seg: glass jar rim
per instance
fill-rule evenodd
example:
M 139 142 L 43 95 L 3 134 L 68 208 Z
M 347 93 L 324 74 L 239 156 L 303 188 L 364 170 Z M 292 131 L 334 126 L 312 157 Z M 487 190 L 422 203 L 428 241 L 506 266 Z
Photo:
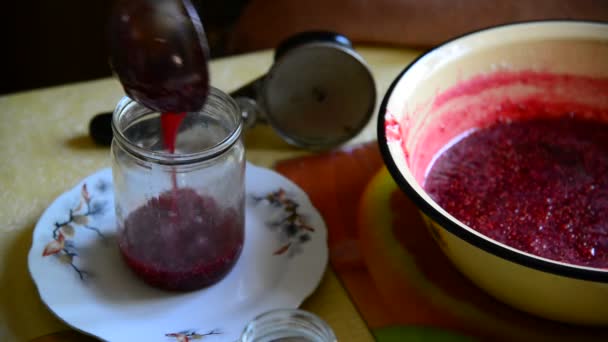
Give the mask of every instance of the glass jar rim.
M 301 309 L 285 308 L 278 308 L 260 314 L 252 319 L 245 327 L 238 342 L 258 341 L 255 338 L 261 337 L 255 335 L 260 333 L 265 334 L 276 330 L 279 331 L 292 324 L 291 333 L 300 333 L 304 330 L 310 332 L 318 338 L 318 341 L 336 342 L 337 339 L 329 324 L 313 313 Z
M 178 165 L 191 164 L 210 160 L 222 154 L 233 146 L 240 139 L 243 129 L 243 122 L 240 109 L 232 97 L 218 89 L 210 86 L 207 102 L 204 107 L 199 111 L 204 111 L 209 104 L 210 100 L 216 99 L 228 107 L 230 111 L 234 113 L 236 117 L 236 124 L 224 138 L 212 146 L 203 150 L 191 153 L 173 153 L 162 151 L 155 151 L 138 146 L 129 140 L 125 135 L 119 125 L 120 117 L 128 110 L 135 108 L 142 111 L 138 117 L 157 112 L 140 104 L 128 96 L 123 96 L 119 101 L 112 115 L 112 122 L 113 140 L 119 144 L 124 150 L 133 156 L 144 161 L 152 162 L 163 165 Z

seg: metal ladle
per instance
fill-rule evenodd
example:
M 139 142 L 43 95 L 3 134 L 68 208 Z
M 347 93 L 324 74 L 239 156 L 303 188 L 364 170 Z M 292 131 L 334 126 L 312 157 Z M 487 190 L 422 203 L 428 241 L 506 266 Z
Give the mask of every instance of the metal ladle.
M 376 89 L 373 77 L 365 61 L 353 48 L 350 40 L 343 35 L 331 32 L 314 31 L 301 33 L 291 37 L 279 44 L 275 51 L 273 64 L 267 73 L 236 90 L 230 93 L 241 109 L 247 128 L 260 123 L 268 123 L 286 142 L 299 147 L 314 150 L 326 149 L 338 146 L 357 135 L 369 121 L 373 113 L 376 99 Z M 96 142 L 106 145 L 111 142 L 111 113 L 103 113 L 93 118 L 90 125 L 90 134 Z

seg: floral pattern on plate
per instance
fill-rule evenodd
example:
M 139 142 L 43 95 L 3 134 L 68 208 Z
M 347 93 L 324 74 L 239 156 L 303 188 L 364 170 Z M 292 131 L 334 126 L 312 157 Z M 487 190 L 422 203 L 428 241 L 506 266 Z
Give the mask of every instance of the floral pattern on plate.
M 259 202 L 265 202 L 274 207 L 280 209 L 279 214 L 280 216 L 269 222 L 266 223 L 272 230 L 277 231 L 281 246 L 273 252 L 274 255 L 279 255 L 286 254 L 290 257 L 301 251 L 301 245 L 305 243 L 311 239 L 311 235 L 315 230 L 313 227 L 309 226 L 302 214 L 298 210 L 299 204 L 294 200 L 289 197 L 284 189 L 280 188 L 279 190 L 270 193 L 264 196 L 253 196 L 254 201 Z
M 182 332 L 174 333 L 169 333 L 164 335 L 175 339 L 175 341 L 182 342 L 188 342 L 196 340 L 200 340 L 208 336 L 216 335 L 220 335 L 221 333 L 220 331 L 214 330 L 201 334 L 194 330 L 187 330 Z
M 73 241 L 77 229 L 85 229 L 96 233 L 100 238 L 105 239 L 99 228 L 97 228 L 90 223 L 92 217 L 104 214 L 106 201 L 94 201 L 88 190 L 87 183 L 84 183 L 81 187 L 81 195 L 77 206 L 68 210 L 68 219 L 61 222 L 57 220 L 54 224 L 52 232 L 52 239 L 45 247 L 42 253 L 42 257 L 55 256 L 62 263 L 70 265 L 78 275 L 81 280 L 85 280 L 91 273 L 78 267 L 74 259 L 78 256 L 77 248 Z M 97 187 L 99 192 L 104 192 L 107 188 L 107 184 L 101 180 Z

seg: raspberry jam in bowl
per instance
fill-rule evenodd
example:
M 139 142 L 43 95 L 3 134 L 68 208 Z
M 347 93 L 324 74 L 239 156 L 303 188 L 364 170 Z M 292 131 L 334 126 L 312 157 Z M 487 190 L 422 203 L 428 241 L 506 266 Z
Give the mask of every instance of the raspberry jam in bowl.
M 379 144 L 386 164 L 393 178 L 420 209 L 434 238 L 456 267 L 477 285 L 498 299 L 524 311 L 563 322 L 600 325 L 608 323 L 608 62 L 608 25 L 603 23 L 564 21 L 547 21 L 512 24 L 472 33 L 446 43 L 425 54 L 405 69 L 391 85 L 381 105 L 378 126 Z

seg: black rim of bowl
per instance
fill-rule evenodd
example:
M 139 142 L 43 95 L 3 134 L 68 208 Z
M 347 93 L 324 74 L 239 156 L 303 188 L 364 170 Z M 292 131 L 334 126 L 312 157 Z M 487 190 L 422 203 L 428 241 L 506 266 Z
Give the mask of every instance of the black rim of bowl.
M 512 262 L 541 271 L 567 277 L 591 281 L 608 282 L 608 270 L 592 268 L 583 268 L 575 265 L 561 264 L 556 261 L 551 261 L 502 246 L 487 237 L 483 238 L 461 227 L 455 222 L 443 215 L 420 195 L 408 182 L 403 176 L 394 161 L 388 147 L 385 132 L 385 115 L 387 106 L 395 87 L 410 68 L 417 64 L 419 60 L 448 44 L 456 40 L 475 34 L 500 28 L 530 24 L 557 23 L 561 22 L 571 24 L 575 23 L 584 24 L 597 24 L 608 25 L 606 22 L 562 19 L 551 19 L 549 20 L 524 21 L 489 27 L 467 33 L 449 40 L 425 52 L 419 56 L 401 71 L 388 88 L 379 108 L 377 131 L 378 142 L 382 157 L 386 166 L 392 177 L 400 188 L 417 206 L 423 213 L 449 232 L 463 240 L 489 253 Z

